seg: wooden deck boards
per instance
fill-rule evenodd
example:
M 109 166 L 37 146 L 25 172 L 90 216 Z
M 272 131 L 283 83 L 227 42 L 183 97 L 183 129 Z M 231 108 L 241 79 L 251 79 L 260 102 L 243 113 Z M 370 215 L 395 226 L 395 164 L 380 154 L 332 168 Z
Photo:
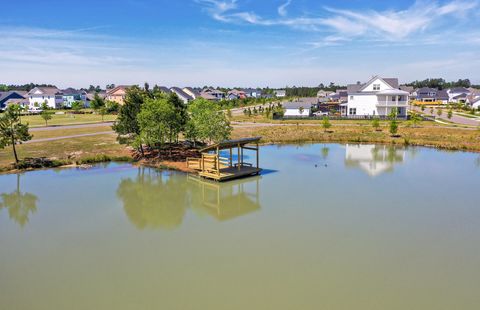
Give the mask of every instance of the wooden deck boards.
M 248 166 L 244 166 L 240 168 L 240 170 L 236 167 L 232 167 L 224 168 L 220 170 L 220 174 L 203 171 L 200 171 L 199 174 L 200 176 L 218 181 L 225 181 L 243 177 L 254 175 L 256 175 L 260 173 L 262 169 Z

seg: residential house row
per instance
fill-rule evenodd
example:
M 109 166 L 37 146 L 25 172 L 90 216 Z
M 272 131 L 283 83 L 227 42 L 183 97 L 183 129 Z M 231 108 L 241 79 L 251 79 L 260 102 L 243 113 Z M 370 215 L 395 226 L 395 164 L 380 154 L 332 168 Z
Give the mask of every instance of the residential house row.
M 186 104 L 198 98 L 202 98 L 213 101 L 229 100 L 233 100 L 251 98 L 266 98 L 273 96 L 265 94 L 259 89 L 234 89 L 226 92 L 213 88 L 198 88 L 186 87 L 182 88 L 178 87 L 171 87 L 159 86 L 160 91 L 167 94 L 174 93 Z M 124 103 L 124 101 L 127 89 L 132 86 L 121 85 L 114 88 L 107 90 L 106 99 L 122 104 Z M 281 98 L 286 96 L 286 90 L 274 90 L 275 97 Z

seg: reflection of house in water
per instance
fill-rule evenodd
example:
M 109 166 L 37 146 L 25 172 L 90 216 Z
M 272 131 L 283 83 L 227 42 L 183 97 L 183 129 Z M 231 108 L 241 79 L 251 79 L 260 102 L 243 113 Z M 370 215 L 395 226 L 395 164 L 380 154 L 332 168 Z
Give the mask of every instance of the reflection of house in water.
M 259 196 L 259 184 L 260 176 L 247 179 L 241 179 L 225 183 L 220 183 L 201 179 L 194 176 L 189 176 L 189 182 L 196 187 L 195 191 L 196 195 L 193 196 L 192 207 L 206 212 L 221 221 L 228 220 L 256 211 L 260 209 Z
M 356 167 L 360 168 L 366 172 L 371 176 L 377 176 L 385 172 L 392 171 L 396 163 L 400 163 L 404 161 L 405 157 L 405 150 L 397 147 L 381 145 L 354 145 L 346 144 L 346 152 L 345 163 L 347 167 Z

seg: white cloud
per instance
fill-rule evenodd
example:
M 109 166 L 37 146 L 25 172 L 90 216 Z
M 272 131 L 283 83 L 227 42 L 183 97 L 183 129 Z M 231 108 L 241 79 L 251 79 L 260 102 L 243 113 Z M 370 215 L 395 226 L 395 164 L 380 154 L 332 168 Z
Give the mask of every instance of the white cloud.
M 372 10 L 367 11 L 339 9 L 324 7 L 322 17 L 308 17 L 304 16 L 285 18 L 287 14 L 287 7 L 291 4 L 291 0 L 287 1 L 278 8 L 278 13 L 283 18 L 264 18 L 251 11 L 240 11 L 237 1 L 226 2 L 215 0 L 197 0 L 198 3 L 207 4 L 209 12 L 215 19 L 228 23 L 244 23 L 262 26 L 284 26 L 298 29 L 336 34 L 353 39 L 379 39 L 389 41 L 396 41 L 405 39 L 434 27 L 437 24 L 441 24 L 448 18 L 449 26 L 453 27 L 460 19 L 455 18 L 459 16 L 465 16 L 478 7 L 479 1 L 453 0 L 442 5 L 435 1 L 417 1 L 411 6 L 402 10 L 386 10 L 382 11 Z
M 292 0 L 287 0 L 286 2 L 278 7 L 278 13 L 279 15 L 284 17 L 288 15 L 287 8 L 290 4 L 291 4 Z

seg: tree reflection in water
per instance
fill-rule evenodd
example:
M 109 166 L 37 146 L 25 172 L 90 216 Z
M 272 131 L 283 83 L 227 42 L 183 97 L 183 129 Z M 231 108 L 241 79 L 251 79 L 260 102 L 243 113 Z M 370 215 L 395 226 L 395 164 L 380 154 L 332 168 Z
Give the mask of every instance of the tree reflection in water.
M 178 173 L 166 173 L 158 170 L 146 168 L 139 168 L 137 177 L 122 180 L 117 190 L 117 196 L 123 201 L 124 209 L 130 221 L 139 229 L 173 229 L 180 226 L 186 213 L 187 207 L 198 213 L 206 213 L 221 221 L 231 219 L 260 209 L 258 198 L 258 178 L 254 178 L 256 187 L 250 191 L 245 188 L 245 183 L 252 182 L 252 178 L 238 181 L 223 183 L 210 182 L 194 177 Z
M 139 229 L 156 228 L 173 229 L 181 224 L 186 210 L 187 202 L 185 191 L 186 184 L 173 175 L 167 175 L 157 170 L 140 167 L 136 179 L 126 179 L 122 180 L 117 190 L 117 195 L 123 202 L 125 212 L 132 223 Z
M 4 208 L 8 209 L 9 217 L 22 227 L 24 227 L 29 221 L 29 215 L 35 213 L 37 209 L 37 205 L 38 197 L 28 192 L 22 193 L 20 187 L 20 174 L 17 174 L 17 186 L 15 191 L 11 193 L 7 194 L 1 194 L 2 202 L 0 202 L 0 210 Z

